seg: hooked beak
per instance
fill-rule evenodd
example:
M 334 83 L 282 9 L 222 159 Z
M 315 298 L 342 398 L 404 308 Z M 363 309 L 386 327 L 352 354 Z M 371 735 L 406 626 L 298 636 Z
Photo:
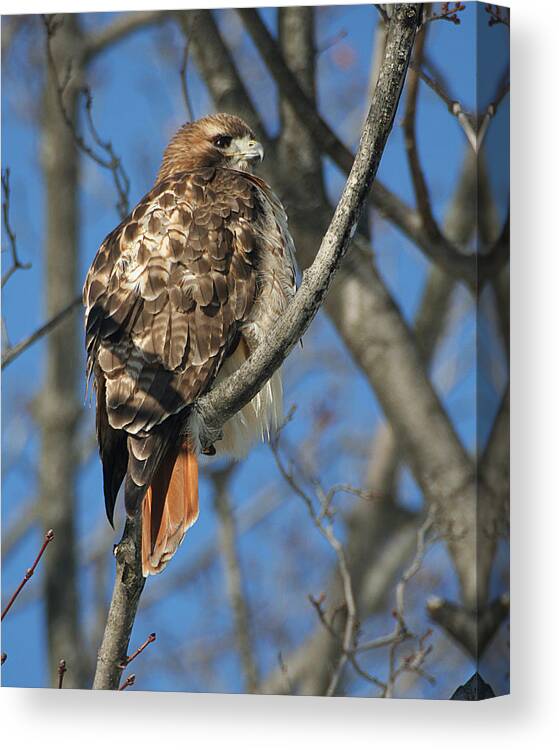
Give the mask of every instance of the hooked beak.
M 257 163 L 262 161 L 264 157 L 264 150 L 262 144 L 257 141 L 249 141 L 247 145 L 247 149 L 243 155 L 247 162 L 252 163 Z

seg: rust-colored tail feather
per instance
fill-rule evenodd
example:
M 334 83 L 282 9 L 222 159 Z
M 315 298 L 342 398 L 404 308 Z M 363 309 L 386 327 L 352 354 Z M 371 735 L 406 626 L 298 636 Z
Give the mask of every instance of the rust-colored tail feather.
M 189 449 L 188 443 L 184 443 L 177 453 L 171 453 L 161 464 L 143 500 L 142 513 L 142 567 L 144 576 L 157 574 L 163 570 L 178 548 L 188 528 L 197 520 L 199 511 L 198 492 L 198 465 L 196 453 Z

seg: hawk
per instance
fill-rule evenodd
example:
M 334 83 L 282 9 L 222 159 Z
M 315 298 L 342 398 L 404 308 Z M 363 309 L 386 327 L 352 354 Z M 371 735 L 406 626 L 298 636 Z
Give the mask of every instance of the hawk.
M 216 382 L 239 367 L 270 331 L 294 295 L 296 279 L 294 249 L 283 207 L 266 182 L 252 173 L 252 169 L 263 157 L 263 149 L 246 123 L 234 115 L 216 114 L 182 126 L 169 143 L 153 188 L 103 241 L 88 272 L 83 291 L 88 380 L 93 377 L 96 396 L 96 430 L 102 464 L 106 514 L 111 525 L 118 491 L 123 483 L 126 514 L 133 516 L 141 503 L 142 529 L 142 567 L 144 576 L 162 572 L 198 515 L 198 462 L 200 425 L 192 404 Z M 266 440 L 282 419 L 282 388 L 279 370 L 250 402 L 223 426 L 223 437 L 214 450 L 241 458 L 255 439 Z

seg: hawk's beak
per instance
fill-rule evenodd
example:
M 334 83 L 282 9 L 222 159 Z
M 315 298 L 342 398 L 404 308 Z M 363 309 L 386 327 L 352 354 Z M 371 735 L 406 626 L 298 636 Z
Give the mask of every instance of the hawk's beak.
M 262 161 L 264 157 L 264 150 L 262 145 L 257 141 L 249 141 L 247 145 L 247 149 L 243 155 L 247 162 L 253 163 Z

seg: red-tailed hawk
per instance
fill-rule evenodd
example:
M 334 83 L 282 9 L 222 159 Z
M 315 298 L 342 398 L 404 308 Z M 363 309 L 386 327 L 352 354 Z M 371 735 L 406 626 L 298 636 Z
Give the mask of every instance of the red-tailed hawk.
M 97 400 L 97 435 L 102 463 L 106 512 L 111 524 L 117 494 L 124 480 L 126 513 L 133 515 L 142 502 L 142 562 L 144 575 L 161 572 L 198 516 L 197 418 L 191 406 L 216 380 L 234 371 L 261 342 L 287 306 L 295 291 L 294 251 L 283 207 L 265 182 L 249 171 L 264 155 L 250 128 L 238 117 L 220 113 L 183 126 L 168 144 L 155 185 L 122 223 L 104 240 L 88 273 L 84 288 L 88 377 L 93 374 Z M 282 387 L 278 371 L 254 399 L 224 426 L 223 437 L 215 449 L 242 457 L 255 439 L 266 439 L 282 418 Z

